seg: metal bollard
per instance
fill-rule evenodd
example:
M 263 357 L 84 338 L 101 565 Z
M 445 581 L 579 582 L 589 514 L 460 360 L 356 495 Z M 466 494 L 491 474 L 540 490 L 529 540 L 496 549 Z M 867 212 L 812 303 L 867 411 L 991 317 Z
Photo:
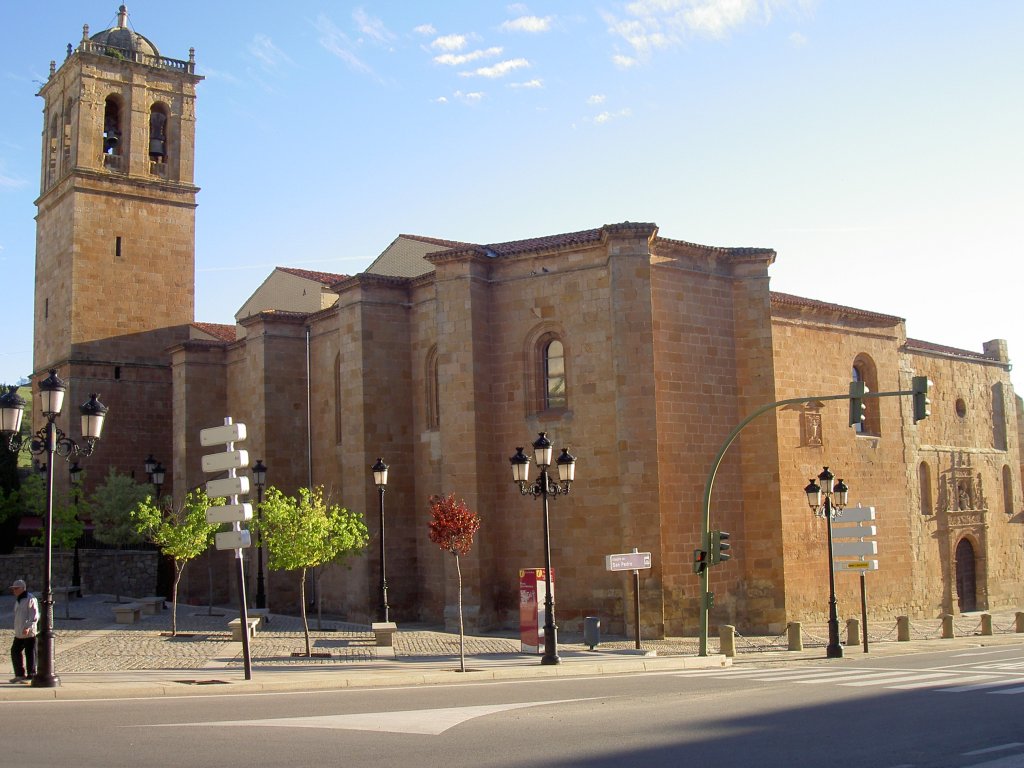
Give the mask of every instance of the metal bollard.
M 584 644 L 589 646 L 590 650 L 593 651 L 596 645 L 600 644 L 600 618 L 596 617 L 584 617 L 583 640 Z
M 849 618 L 846 623 L 847 635 L 847 645 L 853 647 L 854 647 L 860 644 L 860 621 L 856 618 Z
M 906 642 L 910 641 L 910 626 L 909 617 L 905 616 L 897 616 L 897 642 Z
M 735 657 L 736 653 L 735 646 L 735 627 L 732 625 L 719 625 L 720 652 L 727 657 Z
M 803 651 L 802 632 L 802 624 L 799 622 L 791 622 L 787 624 L 788 640 L 788 650 L 793 651 Z
M 990 614 L 985 613 L 980 616 L 981 622 L 981 635 L 985 636 L 989 636 L 993 635 L 992 618 Z
M 954 617 L 950 614 L 944 614 L 942 617 L 942 633 L 941 637 L 944 639 L 951 639 L 954 637 L 953 620 Z

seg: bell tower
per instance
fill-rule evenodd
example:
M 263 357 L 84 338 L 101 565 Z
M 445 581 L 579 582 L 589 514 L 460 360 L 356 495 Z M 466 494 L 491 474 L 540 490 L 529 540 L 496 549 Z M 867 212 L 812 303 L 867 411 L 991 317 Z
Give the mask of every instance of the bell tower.
M 54 367 L 69 385 L 68 402 L 75 406 L 91 392 L 101 392 L 113 418 L 96 458 L 123 468 L 136 466 L 147 453 L 161 450 L 170 455 L 171 390 L 170 365 L 164 350 L 186 338 L 194 318 L 194 247 L 197 188 L 194 184 L 195 91 L 202 78 L 196 75 L 193 50 L 186 61 L 163 56 L 152 42 L 131 27 L 126 6 L 118 8 L 116 25 L 91 36 L 87 24 L 77 47 L 70 46 L 60 67 L 51 62 L 49 77 L 37 94 L 44 100 L 41 172 L 37 214 L 33 366 L 35 380 Z M 146 413 L 155 432 L 130 431 L 137 446 L 125 444 L 124 430 Z

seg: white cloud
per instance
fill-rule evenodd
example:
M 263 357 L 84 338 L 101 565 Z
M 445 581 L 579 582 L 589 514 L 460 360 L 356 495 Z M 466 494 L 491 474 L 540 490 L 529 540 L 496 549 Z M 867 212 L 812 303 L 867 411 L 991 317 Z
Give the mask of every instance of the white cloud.
M 291 59 L 280 49 L 276 46 L 268 36 L 261 33 L 257 33 L 247 47 L 250 54 L 260 62 L 265 70 L 277 70 L 281 64 L 292 64 Z
M 588 104 L 593 105 L 603 104 L 606 100 L 606 95 L 602 94 L 595 94 L 588 97 L 587 102 Z
M 473 71 L 460 72 L 459 74 L 464 77 L 479 76 L 489 78 L 499 78 L 505 76 L 514 70 L 530 66 L 529 62 L 524 58 L 517 58 L 500 62 L 492 66 L 479 68 Z
M 543 88 L 543 80 L 536 78 L 524 82 L 510 83 L 509 86 L 513 88 L 534 89 Z
M 617 54 L 612 56 L 613 63 L 618 67 L 622 69 L 628 69 L 636 66 L 640 63 L 637 59 L 626 55 Z
M 458 51 L 465 47 L 467 40 L 464 35 L 454 35 L 440 36 L 431 43 L 431 47 L 439 50 L 450 51 Z
M 531 33 L 548 32 L 551 28 L 552 17 L 522 16 L 521 17 L 503 22 L 501 26 L 501 30 L 515 32 L 527 32 Z
M 366 13 L 364 9 L 360 7 L 353 10 L 352 17 L 360 33 L 380 44 L 386 44 L 391 42 L 395 39 L 395 35 L 387 29 L 379 18 L 373 17 Z
M 5 175 L 0 172 L 0 188 L 7 188 L 14 189 L 23 187 L 27 185 L 27 181 L 23 179 L 20 179 Z
M 446 96 L 441 96 L 436 99 L 435 98 L 435 103 L 444 104 L 448 104 L 448 100 Z
M 808 42 L 806 37 L 799 32 L 794 32 L 789 35 L 789 41 L 792 46 L 796 47 L 800 47 L 804 46 Z
M 465 93 L 461 91 L 457 91 L 454 93 L 454 97 L 465 103 L 472 104 L 479 103 L 483 98 L 485 94 L 482 92 L 469 92 Z
M 627 117 L 631 116 L 631 111 L 628 107 L 617 112 L 602 112 L 593 118 L 593 122 L 597 124 L 603 124 L 615 119 Z
M 439 55 L 433 58 L 436 63 L 456 66 L 465 64 L 483 58 L 489 58 L 501 55 L 504 50 L 500 47 L 492 47 L 487 49 L 481 49 L 464 54 L 458 54 L 448 53 Z
M 418 34 L 426 36 L 436 35 L 436 30 L 434 26 L 429 23 L 425 23 L 414 28 L 413 31 Z
M 356 55 L 353 49 L 355 45 L 347 35 L 342 31 L 326 16 L 322 14 L 317 19 L 315 25 L 317 30 L 320 34 L 319 43 L 327 51 L 338 58 L 355 71 L 365 73 L 372 73 L 372 69 Z

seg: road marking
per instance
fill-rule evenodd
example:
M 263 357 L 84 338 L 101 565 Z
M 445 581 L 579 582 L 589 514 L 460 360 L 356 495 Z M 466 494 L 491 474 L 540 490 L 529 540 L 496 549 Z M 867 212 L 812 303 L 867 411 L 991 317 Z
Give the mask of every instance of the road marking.
M 919 674 L 909 674 L 901 673 L 901 676 L 894 677 L 886 676 L 888 679 L 877 678 L 856 682 L 840 682 L 837 684 L 849 687 L 858 687 L 878 685 L 883 686 L 887 686 L 892 683 L 902 682 L 907 681 L 922 680 L 929 678 L 935 678 L 950 677 L 949 673 L 935 673 L 923 675 Z
M 1024 687 L 1019 687 L 1015 688 L 1012 688 L 989 692 L 993 694 L 1008 695 L 1013 695 L 1020 694 L 1024 693 Z
M 1012 742 L 1004 744 L 990 747 L 962 753 L 963 756 L 973 756 L 991 753 L 998 751 L 1003 751 L 1019 747 L 1024 746 L 1024 743 L 1016 742 Z
M 991 682 L 986 682 L 960 686 L 944 689 L 943 692 L 963 692 L 979 690 L 1015 684 L 1017 681 L 1004 679 Z
M 448 708 L 301 717 L 156 724 L 152 726 L 125 726 L 130 727 L 183 727 L 214 726 L 311 728 L 400 733 L 426 735 L 439 735 L 456 726 L 473 719 L 497 713 L 526 708 L 548 705 L 593 700 L 589 698 L 580 699 L 558 700 Z
M 898 685 L 887 685 L 886 688 L 905 690 L 910 690 L 922 688 L 938 687 L 970 682 L 974 680 L 980 680 L 991 676 L 964 676 L 964 677 L 942 680 L 931 680 L 907 683 Z

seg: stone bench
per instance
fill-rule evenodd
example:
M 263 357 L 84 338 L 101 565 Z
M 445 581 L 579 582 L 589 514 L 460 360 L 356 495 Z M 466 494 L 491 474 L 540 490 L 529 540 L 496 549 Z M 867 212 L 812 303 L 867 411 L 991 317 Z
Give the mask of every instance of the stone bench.
M 269 609 L 263 608 L 249 608 L 246 615 L 250 618 L 256 618 L 260 619 L 260 623 L 257 625 L 257 629 L 261 629 L 265 623 L 267 625 L 270 621 L 270 616 Z
M 112 610 L 115 616 L 116 623 L 121 624 L 132 624 L 142 619 L 142 615 L 143 605 L 138 603 L 127 603 L 113 606 Z
M 62 597 L 64 608 L 64 619 L 70 619 L 70 603 L 72 595 L 77 595 L 81 587 L 72 585 L 70 586 L 52 586 L 51 591 L 55 598 L 59 595 Z
M 163 610 L 166 598 L 158 596 L 149 596 L 151 597 L 135 598 L 136 602 L 143 606 L 143 612 L 148 615 L 155 615 Z
M 392 647 L 394 643 L 393 637 L 397 630 L 397 626 L 395 622 L 379 622 L 371 624 L 371 629 L 374 633 L 375 643 L 378 647 Z
M 242 631 L 242 619 L 239 617 L 227 622 L 232 634 L 232 641 L 240 642 L 243 640 Z M 248 635 L 250 638 L 255 636 L 256 630 L 261 622 L 261 617 L 248 617 L 246 622 L 248 629 Z

